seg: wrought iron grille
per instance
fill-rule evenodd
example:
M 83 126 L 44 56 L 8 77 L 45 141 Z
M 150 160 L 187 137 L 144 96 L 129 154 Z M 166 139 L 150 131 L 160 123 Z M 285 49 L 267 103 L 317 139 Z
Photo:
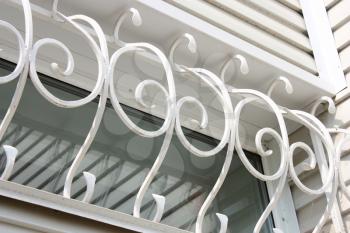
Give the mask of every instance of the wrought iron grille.
M 174 53 L 180 44 L 187 43 L 187 48 L 192 52 L 196 52 L 196 41 L 190 34 L 186 33 L 174 42 L 168 57 L 157 47 L 148 43 L 127 43 L 119 40 L 119 30 L 124 21 L 130 16 L 135 27 L 143 23 L 138 11 L 132 8 L 123 13 L 116 24 L 114 33 L 115 43 L 121 46 L 110 57 L 106 37 L 100 25 L 94 20 L 84 15 L 66 16 L 57 10 L 57 0 L 54 1 L 52 15 L 55 20 L 69 24 L 80 33 L 95 55 L 98 67 L 97 83 L 88 95 L 78 100 L 65 100 L 58 97 L 43 85 L 37 71 L 37 54 L 43 46 L 52 46 L 63 51 L 67 59 L 67 65 L 63 68 L 56 63 L 51 63 L 51 70 L 62 76 L 70 76 L 74 69 L 74 60 L 72 54 L 65 44 L 53 38 L 43 38 L 33 43 L 33 24 L 29 0 L 21 0 L 25 18 L 25 32 L 24 39 L 17 29 L 7 22 L 0 20 L 0 25 L 16 36 L 19 49 L 19 58 L 15 69 L 10 74 L 0 77 L 0 85 L 18 79 L 18 83 L 9 107 L 0 125 L 0 139 L 4 140 L 7 131 L 12 130 L 10 126 L 23 92 L 29 74 L 36 90 L 47 100 L 58 107 L 72 109 L 85 105 L 99 96 L 98 105 L 91 127 L 78 151 L 73 151 L 72 160 L 66 165 L 68 170 L 63 187 L 59 187 L 65 198 L 76 198 L 77 194 L 72 191 L 72 184 L 78 177 L 83 177 L 86 184 L 86 191 L 82 197 L 82 202 L 93 202 L 92 197 L 97 183 L 100 177 L 94 175 L 86 169 L 80 171 L 79 167 L 87 159 L 86 155 L 94 140 L 105 111 L 108 97 L 116 113 L 128 129 L 132 132 L 146 138 L 163 137 L 162 145 L 152 166 L 139 189 L 134 191 L 136 195 L 133 210 L 133 216 L 140 219 L 141 207 L 146 193 L 150 188 L 152 181 L 160 178 L 159 171 L 167 154 L 174 132 L 187 151 L 199 157 L 213 157 L 225 149 L 225 159 L 220 174 L 199 210 L 195 226 L 195 232 L 199 233 L 203 232 L 203 223 L 206 215 L 227 176 L 235 151 L 248 172 L 261 181 L 278 183 L 269 203 L 254 227 L 253 233 L 260 232 L 263 225 L 281 197 L 283 188 L 287 183 L 288 174 L 302 191 L 310 195 L 327 194 L 327 206 L 319 222 L 313 232 L 320 232 L 330 215 L 339 187 L 350 199 L 350 194 L 347 190 L 339 172 L 340 157 L 342 146 L 348 137 L 337 143 L 333 142 L 331 134 L 340 133 L 349 136 L 349 132 L 343 129 L 327 128 L 315 117 L 315 113 L 320 104 L 326 102 L 329 106 L 329 112 L 335 112 L 335 106 L 330 98 L 324 97 L 315 103 L 311 113 L 289 109 L 278 105 L 271 99 L 271 94 L 280 83 L 284 84 L 287 94 L 294 90 L 287 78 L 281 77 L 275 80 L 265 94 L 251 89 L 240 89 L 225 85 L 224 79 L 226 70 L 230 62 L 238 63 L 240 72 L 245 73 L 249 72 L 249 64 L 242 55 L 236 54 L 224 65 L 220 77 L 208 70 L 201 68 L 191 68 L 174 62 Z M 152 53 L 159 58 L 166 74 L 166 86 L 155 80 L 145 80 L 139 83 L 135 91 L 135 99 L 141 105 L 147 108 L 154 108 L 153 104 L 149 105 L 142 95 L 146 87 L 154 87 L 163 95 L 166 103 L 166 112 L 163 123 L 159 128 L 152 130 L 142 128 L 135 124 L 126 113 L 119 101 L 115 87 L 116 78 L 114 72 L 117 61 L 128 52 L 142 51 Z M 192 103 L 201 109 L 201 121 L 193 120 L 200 128 L 206 128 L 209 122 L 207 112 L 203 104 L 196 98 L 188 96 L 177 99 L 173 74 L 175 72 L 186 73 L 206 84 L 216 95 L 223 109 L 225 126 L 222 137 L 214 148 L 204 150 L 191 143 L 181 127 L 181 110 L 184 105 Z M 264 147 L 262 138 L 268 134 L 278 144 L 280 161 L 279 168 L 272 174 L 265 174 L 253 166 L 243 148 L 239 134 L 240 115 L 243 109 L 250 104 L 262 105 L 274 114 L 280 129 L 264 128 L 258 131 L 255 140 L 257 153 L 264 158 L 269 156 L 274 152 Z M 315 189 L 308 188 L 298 177 L 294 164 L 293 156 L 296 149 L 304 150 L 308 157 L 299 167 L 304 170 L 315 169 L 317 164 L 327 168 L 322 171 L 322 187 Z M 285 121 L 286 116 L 303 125 L 310 131 L 314 151 L 305 142 L 297 142 L 290 144 Z M 17 175 L 13 169 L 16 160 L 21 161 L 15 142 L 11 145 L 3 145 L 6 157 L 6 164 L 0 179 L 6 180 Z M 166 200 L 164 196 L 154 193 L 153 197 L 157 208 L 152 221 L 159 222 L 164 216 L 164 208 Z M 220 223 L 219 232 L 225 233 L 229 219 L 225 214 L 216 213 Z M 241 100 L 234 106 L 231 101 L 231 95 L 240 96 Z M 60 143 L 54 139 L 46 145 Z M 72 146 L 68 143 L 65 150 L 71 150 Z M 283 232 L 277 227 L 274 232 Z M 77 21 L 84 22 L 85 27 Z M 27 177 L 28 183 L 32 177 Z

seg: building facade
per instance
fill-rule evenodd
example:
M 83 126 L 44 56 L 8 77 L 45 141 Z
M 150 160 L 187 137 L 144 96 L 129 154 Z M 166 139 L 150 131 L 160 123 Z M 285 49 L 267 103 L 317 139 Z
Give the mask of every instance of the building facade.
M 0 2 L 0 139 L 1 143 L 0 218 L 0 232 L 197 232 L 265 233 L 350 232 L 350 192 L 347 188 L 350 179 L 348 130 L 350 106 L 348 83 L 350 72 L 350 1 L 346 0 L 167 0 L 99 1 L 75 0 L 5 0 Z

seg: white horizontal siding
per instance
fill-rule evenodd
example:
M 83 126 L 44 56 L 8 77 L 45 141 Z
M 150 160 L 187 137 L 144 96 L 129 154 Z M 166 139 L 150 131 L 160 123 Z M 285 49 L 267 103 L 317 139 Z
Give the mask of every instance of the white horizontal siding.
M 306 194 L 297 187 L 296 185 L 292 184 L 291 187 L 294 203 L 298 219 L 301 232 L 303 233 L 307 233 L 311 232 L 319 221 L 326 207 L 326 200 L 325 195 L 312 195 Z M 305 176 L 301 176 L 301 181 L 308 187 L 315 189 L 321 187 L 321 182 L 319 172 L 318 170 L 313 173 Z M 328 232 L 327 230 L 323 232 Z
M 335 30 L 348 21 L 349 21 L 350 17 L 350 0 L 343 0 L 339 2 L 335 5 L 335 6 L 330 9 L 329 9 L 328 13 L 331 26 L 333 30 Z
M 341 51 L 342 50 L 347 46 L 350 44 L 350 20 L 336 30 L 334 32 L 334 37 L 337 48 L 337 49 Z
M 299 1 L 300 0 L 278 0 L 276 1 L 280 2 L 286 6 L 298 12 L 301 12 L 301 7 Z
M 324 0 L 324 3 L 327 9 L 331 8 L 332 7 L 336 4 L 342 0 Z
M 338 50 L 343 70 L 345 74 L 349 73 L 350 69 L 350 0 L 324 0 L 327 5 L 327 3 L 331 6 L 328 10 L 328 14 L 330 23 L 334 34 L 335 43 Z
M 282 22 L 259 10 L 254 8 L 247 4 L 236 0 L 207 0 L 207 1 L 220 8 L 240 18 L 245 21 L 250 23 L 263 30 L 295 46 L 304 51 L 308 52 L 312 51 L 310 43 L 307 36 L 303 34 L 304 33 L 291 28 L 283 22 Z M 289 14 L 284 17 L 289 16 L 291 20 L 296 19 L 300 20 L 301 16 L 297 17 L 295 14 Z M 285 7 L 277 7 L 276 2 L 275 3 L 275 10 L 279 11 L 280 8 L 285 9 L 290 9 Z M 260 0 L 260 5 L 262 2 Z M 265 4 L 265 0 L 263 3 Z
M 345 73 L 349 72 L 350 70 L 350 46 L 348 46 L 339 53 L 342 66 Z M 349 39 L 350 41 L 350 38 Z
M 199 17 L 253 44 L 316 75 L 317 71 L 305 25 L 304 20 L 301 14 L 299 0 L 248 0 L 244 1 L 240 0 L 194 0 L 190 1 L 174 0 L 166 0 L 166 1 Z
M 275 0 L 263 0 L 265 1 L 257 0 L 247 0 L 243 2 L 245 3 L 253 8 L 253 9 L 258 10 L 265 14 L 273 19 L 275 19 L 284 24 L 295 29 L 300 32 L 306 33 L 306 28 L 304 20 L 301 14 L 290 8 L 282 4 Z

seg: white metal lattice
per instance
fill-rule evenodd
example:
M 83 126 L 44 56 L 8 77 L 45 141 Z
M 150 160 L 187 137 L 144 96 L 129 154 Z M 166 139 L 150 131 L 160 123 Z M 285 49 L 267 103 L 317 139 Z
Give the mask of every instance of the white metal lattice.
M 135 201 L 133 215 L 139 218 L 141 205 L 145 194 L 163 162 L 170 144 L 172 136 L 175 130 L 181 142 L 188 151 L 200 157 L 214 156 L 227 145 L 226 158 L 220 174 L 214 186 L 206 199 L 199 212 L 196 224 L 196 233 L 201 233 L 205 215 L 223 183 L 229 169 L 234 151 L 236 152 L 248 171 L 258 179 L 267 182 L 276 181 L 278 185 L 267 207 L 256 224 L 253 233 L 258 233 L 282 195 L 282 191 L 287 182 L 288 175 L 302 191 L 310 195 L 315 195 L 327 193 L 327 207 L 313 232 L 320 232 L 331 213 L 338 189 L 342 190 L 350 200 L 350 190 L 347 189 L 339 171 L 340 156 L 344 142 L 350 139 L 350 132 L 342 129 L 328 129 L 314 116 L 317 109 L 321 103 L 328 102 L 330 114 L 335 112 L 335 105 L 329 97 L 324 97 L 315 103 L 311 113 L 290 109 L 277 105 L 271 98 L 272 93 L 282 82 L 287 93 L 293 93 L 293 88 L 287 78 L 281 77 L 272 83 L 266 94 L 250 89 L 240 89 L 226 86 L 224 82 L 226 70 L 230 62 L 238 62 L 240 71 L 243 75 L 249 72 L 248 62 L 242 55 L 236 54 L 224 64 L 220 77 L 206 69 L 198 68 L 191 68 L 174 63 L 174 52 L 181 43 L 187 43 L 187 47 L 193 54 L 196 50 L 196 42 L 192 35 L 187 33 L 180 37 L 173 43 L 168 57 L 158 48 L 148 43 L 127 43 L 119 39 L 119 29 L 123 22 L 130 15 L 134 26 L 142 25 L 142 19 L 138 11 L 133 8 L 126 11 L 117 21 L 114 33 L 115 41 L 121 47 L 110 57 L 108 52 L 107 41 L 102 29 L 96 21 L 84 15 L 78 15 L 66 16 L 57 10 L 58 0 L 54 0 L 52 15 L 55 20 L 67 23 L 80 32 L 82 36 L 95 54 L 98 67 L 97 82 L 90 94 L 80 100 L 68 101 L 60 99 L 47 90 L 38 77 L 36 60 L 38 52 L 42 46 L 50 45 L 62 50 L 67 58 L 67 66 L 63 69 L 56 63 L 51 64 L 52 71 L 64 76 L 72 75 L 74 68 L 74 59 L 69 49 L 60 41 L 49 38 L 40 39 L 33 44 L 33 24 L 30 4 L 28 0 L 21 0 L 25 18 L 25 34 L 24 39 L 18 30 L 10 24 L 0 20 L 0 25 L 16 36 L 20 55 L 15 69 L 8 75 L 0 77 L 0 84 L 7 83 L 14 80 L 18 77 L 18 83 L 12 101 L 0 126 L 0 139 L 3 137 L 13 117 L 19 103 L 29 74 L 37 91 L 45 98 L 53 104 L 62 108 L 74 108 L 87 104 L 100 95 L 97 111 L 91 127 L 68 172 L 65 182 L 63 196 L 71 199 L 71 185 L 80 163 L 84 158 L 95 136 L 101 122 L 108 96 L 116 112 L 129 129 L 142 137 L 153 138 L 161 135 L 165 135 L 162 146 L 157 158 L 139 190 Z M 165 71 L 167 83 L 166 87 L 154 80 L 145 80 L 139 83 L 135 91 L 135 100 L 144 107 L 153 108 L 153 105 L 147 105 L 142 95 L 146 86 L 154 86 L 165 96 L 167 107 L 166 114 L 163 125 L 156 131 L 147 131 L 134 124 L 124 111 L 119 102 L 115 88 L 114 70 L 118 59 L 126 53 L 140 50 L 153 53 L 159 58 Z M 202 128 L 206 128 L 208 124 L 208 115 L 204 106 L 197 98 L 187 96 L 177 100 L 176 96 L 173 72 L 187 73 L 207 84 L 216 94 L 223 108 L 225 127 L 221 140 L 216 147 L 207 151 L 203 151 L 197 148 L 188 141 L 181 127 L 181 108 L 186 103 L 193 103 L 200 108 L 202 117 L 200 122 L 193 120 Z M 271 136 L 279 145 L 280 165 L 275 173 L 267 175 L 255 169 L 249 161 L 242 147 L 239 134 L 240 115 L 245 106 L 254 102 L 263 106 L 275 114 L 279 127 L 279 132 L 271 128 L 264 128 L 258 131 L 255 138 L 256 149 L 258 154 L 263 157 L 271 156 L 274 151 L 264 148 L 262 137 L 266 135 Z M 303 184 L 298 177 L 293 161 L 293 154 L 297 148 L 303 150 L 309 157 L 301 165 L 303 170 L 315 169 L 317 163 L 327 163 L 328 167 L 322 176 L 323 186 L 317 189 L 312 189 Z M 296 142 L 290 145 L 284 117 L 288 117 L 308 128 L 312 134 L 314 148 L 325 147 L 325 152 L 316 149 L 315 153 L 305 142 Z M 8 145 L 3 145 L 7 159 L 6 168 L 1 176 L 1 180 L 7 180 L 11 174 L 15 161 L 17 149 Z M 87 172 L 83 173 L 88 188 L 82 201 L 89 202 L 94 191 L 95 181 L 95 175 Z M 153 221 L 160 222 L 166 201 L 164 196 L 153 194 L 157 207 L 157 211 Z M 228 220 L 227 216 L 217 213 L 221 225 L 219 232 L 226 233 Z M 341 133 L 347 135 L 342 141 L 336 144 L 330 135 L 335 133 Z M 81 21 L 88 25 L 97 36 L 97 43 L 90 33 L 76 21 Z M 230 95 L 239 95 L 241 99 L 238 104 L 234 106 L 231 101 Z M 321 152 L 327 161 L 321 159 Z M 279 228 L 274 232 L 282 232 Z

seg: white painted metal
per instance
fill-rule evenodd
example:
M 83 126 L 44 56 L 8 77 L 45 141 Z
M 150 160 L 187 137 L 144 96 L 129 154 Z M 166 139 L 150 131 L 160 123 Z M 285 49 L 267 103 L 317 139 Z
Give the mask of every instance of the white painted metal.
M 156 160 L 140 188 L 134 204 L 134 216 L 140 219 L 140 208 L 145 194 L 162 164 L 170 144 L 173 133 L 175 130 L 180 141 L 187 150 L 199 157 L 208 157 L 217 155 L 228 144 L 225 160 L 220 174 L 215 184 L 200 209 L 196 224 L 196 233 L 201 233 L 205 216 L 225 180 L 235 150 L 247 170 L 258 179 L 269 183 L 274 182 L 276 187 L 270 190 L 271 200 L 256 224 L 254 229 L 254 233 L 260 232 L 269 215 L 283 199 L 288 173 L 294 182 L 301 190 L 309 195 L 327 194 L 327 207 L 313 232 L 317 233 L 321 231 L 330 215 L 334 205 L 338 188 L 339 163 L 342 143 L 337 145 L 333 142 L 330 133 L 337 132 L 345 133 L 343 130 L 329 130 L 313 115 L 300 110 L 291 110 L 275 103 L 271 98 L 272 92 L 276 90 L 277 82 L 272 82 L 266 94 L 257 90 L 235 88 L 224 83 L 225 68 L 221 78 L 209 70 L 202 68 L 191 68 L 183 65 L 175 64 L 173 55 L 179 44 L 185 37 L 189 42 L 188 49 L 195 51 L 197 46 L 193 36 L 187 34 L 175 41 L 171 50 L 169 59 L 158 47 L 145 42 L 135 43 L 127 43 L 119 40 L 119 30 L 122 23 L 131 11 L 134 25 L 139 25 L 142 21 L 140 16 L 136 9 L 131 9 L 122 13 L 114 31 L 115 41 L 122 46 L 109 57 L 106 37 L 100 25 L 94 20 L 84 15 L 78 15 L 66 16 L 57 10 L 57 1 L 54 1 L 53 11 L 50 15 L 71 26 L 80 33 L 95 55 L 98 68 L 97 81 L 88 96 L 80 100 L 68 101 L 57 98 L 45 88 L 38 77 L 37 70 L 37 55 L 42 46 L 53 46 L 63 51 L 66 56 L 66 69 L 61 69 L 57 63 L 49 64 L 52 70 L 62 76 L 71 76 L 74 66 L 74 62 L 72 54 L 66 45 L 56 39 L 46 38 L 37 40 L 33 46 L 32 22 L 30 5 L 28 0 L 22 0 L 25 16 L 26 32 L 25 47 L 19 46 L 23 61 L 12 74 L 21 73 L 19 80 L 20 91 L 16 89 L 13 101 L 8 110 L 11 114 L 4 119 L 0 127 L 2 137 L 16 110 L 29 71 L 35 87 L 40 94 L 54 105 L 63 108 L 75 108 L 91 102 L 95 97 L 100 96 L 95 116 L 90 129 L 83 144 L 77 153 L 66 177 L 63 195 L 65 199 L 71 199 L 71 185 L 78 168 L 95 137 L 103 116 L 108 95 L 115 110 L 125 125 L 133 132 L 143 137 L 153 138 L 161 135 L 165 135 L 162 146 Z M 119 58 L 129 52 L 140 52 L 153 53 L 160 61 L 165 73 L 165 83 L 150 79 L 139 82 L 135 90 L 135 100 L 145 108 L 153 108 L 157 101 L 150 105 L 146 104 L 143 94 L 145 87 L 152 86 L 158 89 L 164 98 L 166 112 L 163 125 L 157 130 L 153 131 L 144 130 L 131 121 L 122 108 L 116 92 L 115 77 L 115 67 Z M 182 130 L 181 112 L 185 104 L 192 103 L 198 105 L 201 111 L 201 116 L 200 128 L 208 128 L 208 112 L 200 100 L 190 96 L 185 96 L 177 100 L 174 77 L 174 72 L 190 74 L 190 78 L 196 78 L 206 85 L 215 93 L 224 114 L 224 128 L 221 139 L 216 147 L 207 151 L 200 150 L 190 143 Z M 275 117 L 277 128 L 263 127 L 255 134 L 255 145 L 257 154 L 264 158 L 271 156 L 275 152 L 264 147 L 264 138 L 268 138 L 276 143 L 280 160 L 276 170 L 269 174 L 259 171 L 253 167 L 243 149 L 239 130 L 242 120 L 242 112 L 245 108 L 253 103 L 270 111 Z M 306 152 L 308 159 L 300 168 L 304 170 L 314 169 L 318 160 L 323 167 L 326 162 L 322 157 L 327 158 L 328 168 L 321 170 L 324 185 L 317 189 L 312 189 L 303 184 L 296 172 L 293 159 L 295 149 L 300 149 Z M 290 145 L 286 123 L 286 119 L 290 119 L 304 126 L 312 133 L 317 149 L 312 150 L 306 143 L 299 141 Z M 89 202 L 94 191 L 95 175 L 85 172 L 84 176 L 88 187 L 82 202 Z M 160 221 L 162 216 L 166 199 L 153 193 L 157 206 L 157 212 L 153 220 Z M 245 73 L 253 70 L 248 67 L 249 60 L 240 54 L 235 56 L 240 62 L 240 72 Z M 222 214 L 216 214 L 220 222 L 219 233 L 223 233 L 227 230 L 228 218 Z M 285 84 L 285 89 L 288 93 L 292 93 L 293 87 L 290 81 L 282 77 L 276 80 Z M 13 32 L 19 39 L 20 35 L 13 26 L 4 22 L 0 24 Z M 82 21 L 90 27 L 89 31 L 76 21 Z M 4 78 L 5 82 L 17 78 L 10 75 Z M 275 232 L 286 232 L 277 224 Z M 235 97 L 239 99 L 238 103 L 234 106 L 231 97 Z M 7 157 L 15 154 L 15 149 L 11 151 L 7 150 Z M 91 35 L 92 30 L 97 38 L 97 43 Z M 6 170 L 4 177 L 8 177 L 10 169 Z M 342 182 L 339 187 L 346 192 Z M 12 165 L 13 160 L 9 159 L 8 166 Z M 324 152 L 318 149 L 322 147 L 326 148 Z M 316 104 L 325 100 L 321 99 Z M 1 191 L 6 194 L 6 189 Z M 313 108 L 314 113 L 317 106 Z
M 297 109 L 303 109 L 323 95 L 335 95 L 328 89 L 329 85 L 307 72 L 237 38 L 183 11 L 164 2 L 155 1 L 136 2 L 133 6 L 142 10 L 147 19 L 141 27 L 130 26 L 122 28 L 124 38 L 131 38 L 134 42 L 139 35 L 147 35 L 151 41 L 161 48 L 168 48 L 173 37 L 184 27 L 189 29 L 197 41 L 198 52 L 194 55 L 190 54 L 191 58 L 196 58 L 201 65 L 203 61 L 206 68 L 219 74 L 220 65 L 223 59 L 227 59 L 232 54 L 240 54 L 248 60 L 251 67 L 256 67 L 247 74 L 236 73 L 234 80 L 232 73 L 233 64 L 230 66 L 226 80 L 227 84 L 239 87 L 247 87 L 265 92 L 268 85 L 277 77 L 281 75 L 289 78 L 295 88 L 294 95 L 286 95 L 278 89 L 274 94 L 279 104 Z M 79 87 L 91 91 L 96 85 L 96 75 L 97 71 L 93 69 L 95 65 L 94 60 L 96 59 L 92 53 L 87 53 L 84 43 L 80 43 L 80 32 L 66 24 L 52 23 L 52 13 L 38 5 L 32 4 L 35 18 L 42 26 L 36 28 L 36 36 L 43 38 L 47 37 L 47 32 L 55 34 L 59 33 L 61 41 L 70 41 L 75 50 L 71 50 L 76 62 L 74 73 L 74 78 L 65 77 L 52 71 L 51 64 L 47 61 L 53 60 L 59 64 L 65 64 L 65 58 L 56 56 L 52 53 L 46 52 L 46 47 L 41 50 L 37 61 L 39 64 L 37 68 L 40 72 Z M 124 5 L 120 5 L 123 1 L 113 2 L 118 6 L 110 5 L 110 1 L 104 2 L 97 8 L 87 2 L 81 5 L 75 5 L 78 1 L 61 1 L 59 8 L 66 12 L 81 6 L 87 7 L 89 15 L 96 15 L 101 20 L 98 15 L 100 7 L 104 12 L 113 10 L 113 15 L 119 16 L 118 9 L 125 9 Z M 260 127 L 268 125 L 273 128 L 278 128 L 274 120 L 268 117 L 264 108 L 257 108 L 256 113 L 261 116 L 257 122 L 250 118 L 254 115 L 243 113 L 246 133 L 252 138 Z M 4 4 L 0 11 L 18 28 L 22 28 L 19 12 L 15 11 L 19 1 L 13 0 Z M 142 63 L 149 64 L 146 68 L 147 73 L 156 74 L 151 76 L 156 79 L 161 70 L 161 65 L 156 57 L 146 53 L 138 53 L 137 55 Z M 202 133 L 209 134 L 217 139 L 221 137 L 220 117 L 219 116 L 213 120 L 210 128 L 199 129 L 185 122 L 185 126 Z M 112 36 L 115 23 L 114 16 L 109 24 L 109 18 L 104 17 L 101 23 L 107 29 L 111 27 L 106 37 L 110 50 L 117 49 Z M 165 117 L 155 108 L 146 108 L 131 99 L 125 99 L 122 95 L 120 101 L 139 110 L 148 112 L 160 117 Z M 5 49 L 0 56 L 11 61 L 16 61 L 16 51 L 11 41 L 4 41 Z M 188 89 L 181 86 L 185 83 L 181 79 L 175 78 L 177 89 L 177 95 L 182 96 L 189 95 L 182 91 Z M 129 61 L 117 66 L 118 71 L 127 73 L 134 68 Z M 218 110 L 214 102 L 204 103 L 210 113 Z M 254 146 L 250 145 L 251 139 L 244 141 L 244 148 L 254 151 Z M 293 132 L 299 126 L 291 122 L 288 126 L 289 132 Z M 183 115 L 194 117 L 195 111 L 188 112 L 184 110 Z M 162 28 L 158 30 L 150 25 L 153 25 L 158 22 L 163 22 L 158 26 Z M 83 26 L 93 37 L 97 35 L 87 27 Z M 85 13 L 85 9 L 80 8 L 74 13 Z M 179 49 L 178 55 L 183 59 L 183 49 Z M 126 84 L 124 89 L 119 88 L 127 94 L 129 88 Z M 200 92 L 201 96 L 205 97 L 208 93 Z M 171 35 L 171 39 L 164 38 L 165 35 Z M 189 82 L 196 82 L 192 78 Z M 153 24 L 149 24 L 150 18 Z M 234 102 L 240 101 L 237 98 Z
M 11 146 L 5 145 L 3 146 L 6 157 L 6 164 L 3 172 L 0 178 L 2 180 L 8 180 L 8 179 L 12 173 L 13 167 L 14 167 L 15 159 L 18 153 L 18 150 Z
M 19 57 L 17 65 L 15 69 L 11 74 L 1 77 L 0 78 L 0 83 L 5 83 L 13 80 L 19 76 L 19 80 L 13 97 L 5 116 L 2 121 L 0 127 L 0 140 L 2 139 L 16 111 L 18 105 L 20 101 L 27 78 L 28 74 L 29 66 L 29 53 L 28 53 L 32 46 L 33 36 L 33 32 L 32 13 L 30 7 L 29 1 L 24 0 L 21 2 L 23 8 L 25 20 L 25 39 L 23 39 L 21 35 L 16 28 L 15 28 L 8 23 L 0 20 L 0 27 L 4 27 L 11 31 L 16 35 L 19 45 Z M 12 170 L 17 153 L 11 147 L 5 146 L 5 152 L 7 157 L 5 169 L 0 178 L 4 180 L 8 179 Z
M 326 155 L 323 148 L 322 143 L 315 133 L 310 131 L 310 135 L 312 142 L 313 147 L 316 153 L 315 154 L 315 158 L 317 162 L 320 171 L 322 182 L 326 182 L 326 178 L 328 171 L 329 168 L 327 162 Z M 336 232 L 340 232 L 345 233 L 345 227 L 342 218 L 340 210 L 340 208 L 337 202 L 335 202 L 332 209 L 331 215 Z M 317 109 L 323 101 L 327 103 L 328 103 L 328 112 L 331 114 L 335 114 L 336 110 L 336 108 L 331 98 L 326 97 L 317 102 L 316 102 L 312 109 L 311 114 L 315 115 Z M 328 201 L 330 201 L 331 195 L 332 197 L 332 192 L 331 187 L 329 187 L 325 194 Z
M 228 69 L 231 63 L 232 63 L 235 65 L 237 64 L 234 62 L 238 61 L 240 63 L 239 66 L 239 70 L 241 74 L 246 75 L 249 73 L 249 67 L 247 61 L 245 57 L 239 54 L 235 54 L 237 55 L 231 55 L 233 56 L 229 59 L 227 61 L 222 67 L 220 72 L 220 76 L 221 80 L 225 83 L 225 76 Z

